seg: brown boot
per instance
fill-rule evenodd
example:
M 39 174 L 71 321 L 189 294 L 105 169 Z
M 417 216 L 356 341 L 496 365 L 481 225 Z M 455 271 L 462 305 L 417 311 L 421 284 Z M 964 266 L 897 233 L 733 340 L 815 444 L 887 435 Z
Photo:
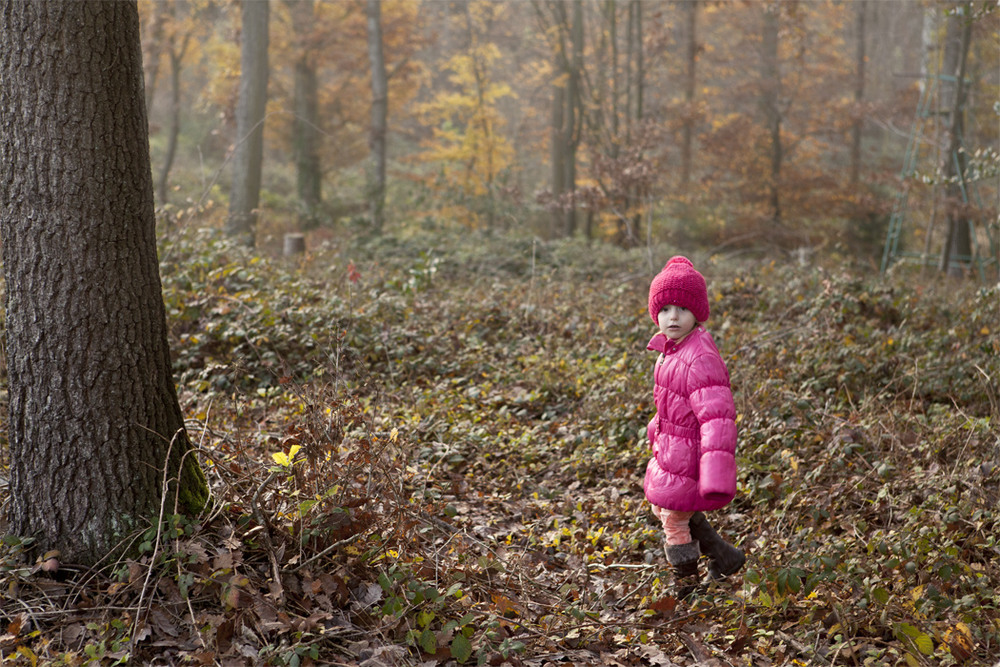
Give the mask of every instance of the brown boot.
M 700 556 L 699 546 L 697 540 L 686 544 L 678 545 L 665 544 L 665 552 L 667 560 L 673 570 L 673 580 L 676 598 L 680 600 L 687 598 L 698 588 L 699 581 L 698 570 L 698 560 Z

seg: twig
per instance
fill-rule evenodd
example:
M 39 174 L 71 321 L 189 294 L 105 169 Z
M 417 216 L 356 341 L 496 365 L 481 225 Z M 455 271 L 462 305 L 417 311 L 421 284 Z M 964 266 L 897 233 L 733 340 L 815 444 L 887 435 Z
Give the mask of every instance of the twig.
M 812 657 L 817 659 L 825 664 L 833 664 L 824 656 L 819 654 L 818 652 L 812 651 L 806 646 L 790 635 L 782 631 L 779 630 L 774 633 L 791 646 L 802 655 Z
M 341 547 L 351 543 L 364 533 L 359 532 L 330 545 L 293 568 L 288 571 L 291 573 L 296 573 L 303 568 L 315 561 L 323 557 Z
M 154 541 L 153 550 L 142 587 L 140 591 L 140 596 L 135 608 L 136 614 L 131 633 L 133 645 L 137 635 L 138 625 L 143 614 L 142 610 L 147 588 L 150 582 L 160 548 L 160 543 L 162 532 L 165 507 L 168 495 L 170 466 L 169 462 L 173 446 L 177 439 L 184 430 L 182 428 L 177 430 L 169 442 L 165 458 L 161 486 L 161 498 L 156 527 L 156 536 Z
M 258 522 L 262 529 L 262 534 L 265 546 L 272 569 L 272 574 L 276 585 L 281 586 L 280 569 L 271 540 L 270 525 L 266 520 L 260 508 L 260 496 L 266 489 L 279 475 L 277 472 L 271 472 L 265 480 L 258 487 L 252 499 L 252 512 L 254 517 Z

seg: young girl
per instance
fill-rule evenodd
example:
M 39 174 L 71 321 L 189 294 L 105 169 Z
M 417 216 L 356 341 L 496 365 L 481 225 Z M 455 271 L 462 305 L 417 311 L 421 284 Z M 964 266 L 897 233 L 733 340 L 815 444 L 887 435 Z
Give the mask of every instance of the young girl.
M 657 414 L 648 425 L 649 445 L 653 453 L 645 471 L 644 492 L 664 530 L 666 557 L 673 570 L 677 597 L 683 598 L 695 591 L 698 581 L 698 560 L 701 553 L 710 557 L 709 575 L 716 580 L 737 572 L 745 562 L 744 554 L 721 538 L 707 521 L 703 512 L 724 507 L 734 498 L 736 490 L 735 450 L 737 435 L 734 404 L 727 368 L 711 336 L 701 324 L 709 319 L 710 310 L 705 279 L 687 258 L 675 255 L 651 283 L 648 301 L 649 314 L 659 329 L 647 347 L 660 353 L 654 368 L 654 400 Z

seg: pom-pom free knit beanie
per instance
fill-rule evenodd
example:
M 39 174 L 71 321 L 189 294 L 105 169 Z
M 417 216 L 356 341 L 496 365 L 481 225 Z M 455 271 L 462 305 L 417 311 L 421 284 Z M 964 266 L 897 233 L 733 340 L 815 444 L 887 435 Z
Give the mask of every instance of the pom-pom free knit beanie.
M 648 303 L 649 313 L 654 322 L 658 322 L 658 315 L 661 309 L 668 305 L 680 306 L 691 311 L 699 323 L 707 321 L 710 313 L 706 282 L 703 276 L 694 267 L 691 261 L 683 256 L 674 256 L 667 263 L 664 268 L 651 282 Z

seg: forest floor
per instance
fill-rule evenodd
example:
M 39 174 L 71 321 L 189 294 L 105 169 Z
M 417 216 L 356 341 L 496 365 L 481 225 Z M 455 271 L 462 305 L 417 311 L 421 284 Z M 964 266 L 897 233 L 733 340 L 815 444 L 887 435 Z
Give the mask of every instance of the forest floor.
M 212 507 L 199 517 L 167 516 L 141 536 L 134 556 L 88 570 L 64 563 L 54 573 L 26 540 L 7 535 L 0 553 L 3 664 L 306 665 L 763 665 L 993 665 L 1000 653 L 1000 287 L 899 275 L 881 279 L 779 261 L 692 257 L 709 278 L 712 331 L 731 371 L 740 428 L 738 497 L 712 521 L 749 555 L 745 571 L 682 602 L 672 598 L 659 528 L 642 496 L 642 477 L 648 453 L 643 432 L 652 409 L 646 290 L 670 249 L 626 251 L 581 243 L 423 237 L 317 248 L 300 260 L 256 258 L 202 231 L 163 240 L 160 263 L 180 397 L 214 494 Z

